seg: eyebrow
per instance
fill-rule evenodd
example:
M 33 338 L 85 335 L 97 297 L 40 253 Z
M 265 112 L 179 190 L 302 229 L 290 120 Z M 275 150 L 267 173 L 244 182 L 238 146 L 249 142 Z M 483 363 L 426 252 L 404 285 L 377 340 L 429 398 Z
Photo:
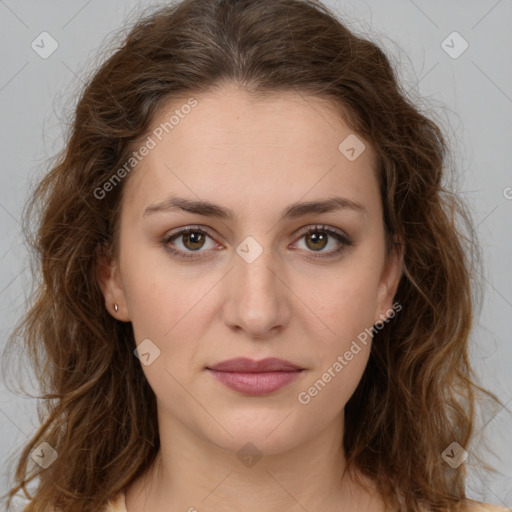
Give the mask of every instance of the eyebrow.
M 144 211 L 143 216 L 159 212 L 169 212 L 182 210 L 187 212 L 210 217 L 214 217 L 224 220 L 231 220 L 235 218 L 234 210 L 220 206 L 208 201 L 200 200 L 194 200 L 178 197 L 170 197 L 162 202 L 148 206 Z M 366 208 L 359 202 L 342 197 L 337 196 L 325 200 L 293 203 L 286 208 L 281 215 L 279 221 L 290 219 L 295 219 L 313 213 L 327 213 L 340 210 L 349 209 L 365 214 L 367 213 Z

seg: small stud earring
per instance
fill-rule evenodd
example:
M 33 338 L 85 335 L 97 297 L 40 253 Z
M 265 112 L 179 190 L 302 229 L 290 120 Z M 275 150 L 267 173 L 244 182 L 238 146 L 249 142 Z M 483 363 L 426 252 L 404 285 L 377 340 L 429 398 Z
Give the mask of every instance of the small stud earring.
M 118 312 L 118 305 L 116 302 L 114 305 L 114 311 L 117 312 Z

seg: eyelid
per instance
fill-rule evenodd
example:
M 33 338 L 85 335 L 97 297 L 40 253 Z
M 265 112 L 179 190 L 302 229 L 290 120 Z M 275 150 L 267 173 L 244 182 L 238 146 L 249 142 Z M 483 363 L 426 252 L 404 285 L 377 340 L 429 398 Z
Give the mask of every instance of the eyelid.
M 348 241 L 350 241 L 350 237 L 345 233 L 341 230 L 324 224 L 312 224 L 302 228 L 296 232 L 295 237 L 301 237 L 311 232 L 320 231 L 324 231 L 330 234 L 336 234 L 344 238 Z

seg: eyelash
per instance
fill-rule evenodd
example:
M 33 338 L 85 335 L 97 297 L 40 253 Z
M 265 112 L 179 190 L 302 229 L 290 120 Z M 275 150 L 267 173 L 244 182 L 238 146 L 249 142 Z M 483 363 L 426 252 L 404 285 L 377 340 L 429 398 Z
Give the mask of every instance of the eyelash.
M 315 225 L 300 234 L 299 240 L 308 235 L 313 233 L 324 232 L 338 241 L 342 245 L 337 249 L 333 250 L 324 255 L 314 254 L 314 250 L 312 258 L 319 259 L 332 258 L 342 253 L 346 248 L 354 245 L 352 241 L 344 234 L 325 225 Z M 195 259 L 203 257 L 196 253 L 206 252 L 201 250 L 195 251 L 185 251 L 174 249 L 169 245 L 171 241 L 178 238 L 183 235 L 193 233 L 197 233 L 208 236 L 213 239 L 209 232 L 198 226 L 190 226 L 171 235 L 167 235 L 160 241 L 165 249 L 172 255 L 178 258 L 185 259 Z

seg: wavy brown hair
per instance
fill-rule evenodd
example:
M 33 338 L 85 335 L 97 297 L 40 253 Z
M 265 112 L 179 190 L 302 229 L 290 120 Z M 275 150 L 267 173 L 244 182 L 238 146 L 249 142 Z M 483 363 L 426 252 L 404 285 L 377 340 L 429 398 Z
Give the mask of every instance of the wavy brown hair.
M 160 447 L 155 397 L 133 352 L 135 342 L 131 324 L 118 321 L 108 313 L 95 274 L 102 249 L 116 256 L 120 201 L 127 176 L 100 199 L 96 193 L 129 158 L 168 101 L 179 96 L 202 94 L 227 83 L 237 83 L 254 96 L 291 91 L 328 100 L 350 127 L 376 150 L 387 240 L 401 239 L 405 247 L 403 273 L 395 298 L 404 307 L 398 316 L 378 333 L 362 381 L 345 407 L 344 446 L 348 467 L 374 480 L 388 505 L 400 505 L 400 510 L 457 511 L 465 497 L 465 463 L 453 470 L 440 455 L 454 440 L 467 449 L 474 433 L 476 390 L 501 401 L 478 385 L 468 358 L 468 340 L 475 311 L 479 254 L 469 212 L 457 194 L 446 186 L 448 147 L 440 126 L 422 113 L 400 85 L 392 65 L 379 46 L 348 29 L 334 13 L 320 3 L 306 0 L 187 0 L 148 12 L 137 20 L 118 47 L 86 83 L 74 111 L 66 145 L 33 192 L 24 212 L 24 230 L 34 257 L 37 284 L 28 309 L 11 337 L 10 348 L 19 338 L 30 359 L 41 388 L 40 428 L 19 455 L 13 487 L 6 496 L 9 507 L 19 490 L 31 499 L 25 512 L 46 512 L 52 507 L 70 512 L 96 512 L 151 466 Z M 46 470 L 31 464 L 30 454 L 44 440 L 58 452 L 58 458 Z M 32 496 L 26 486 L 37 481 Z

